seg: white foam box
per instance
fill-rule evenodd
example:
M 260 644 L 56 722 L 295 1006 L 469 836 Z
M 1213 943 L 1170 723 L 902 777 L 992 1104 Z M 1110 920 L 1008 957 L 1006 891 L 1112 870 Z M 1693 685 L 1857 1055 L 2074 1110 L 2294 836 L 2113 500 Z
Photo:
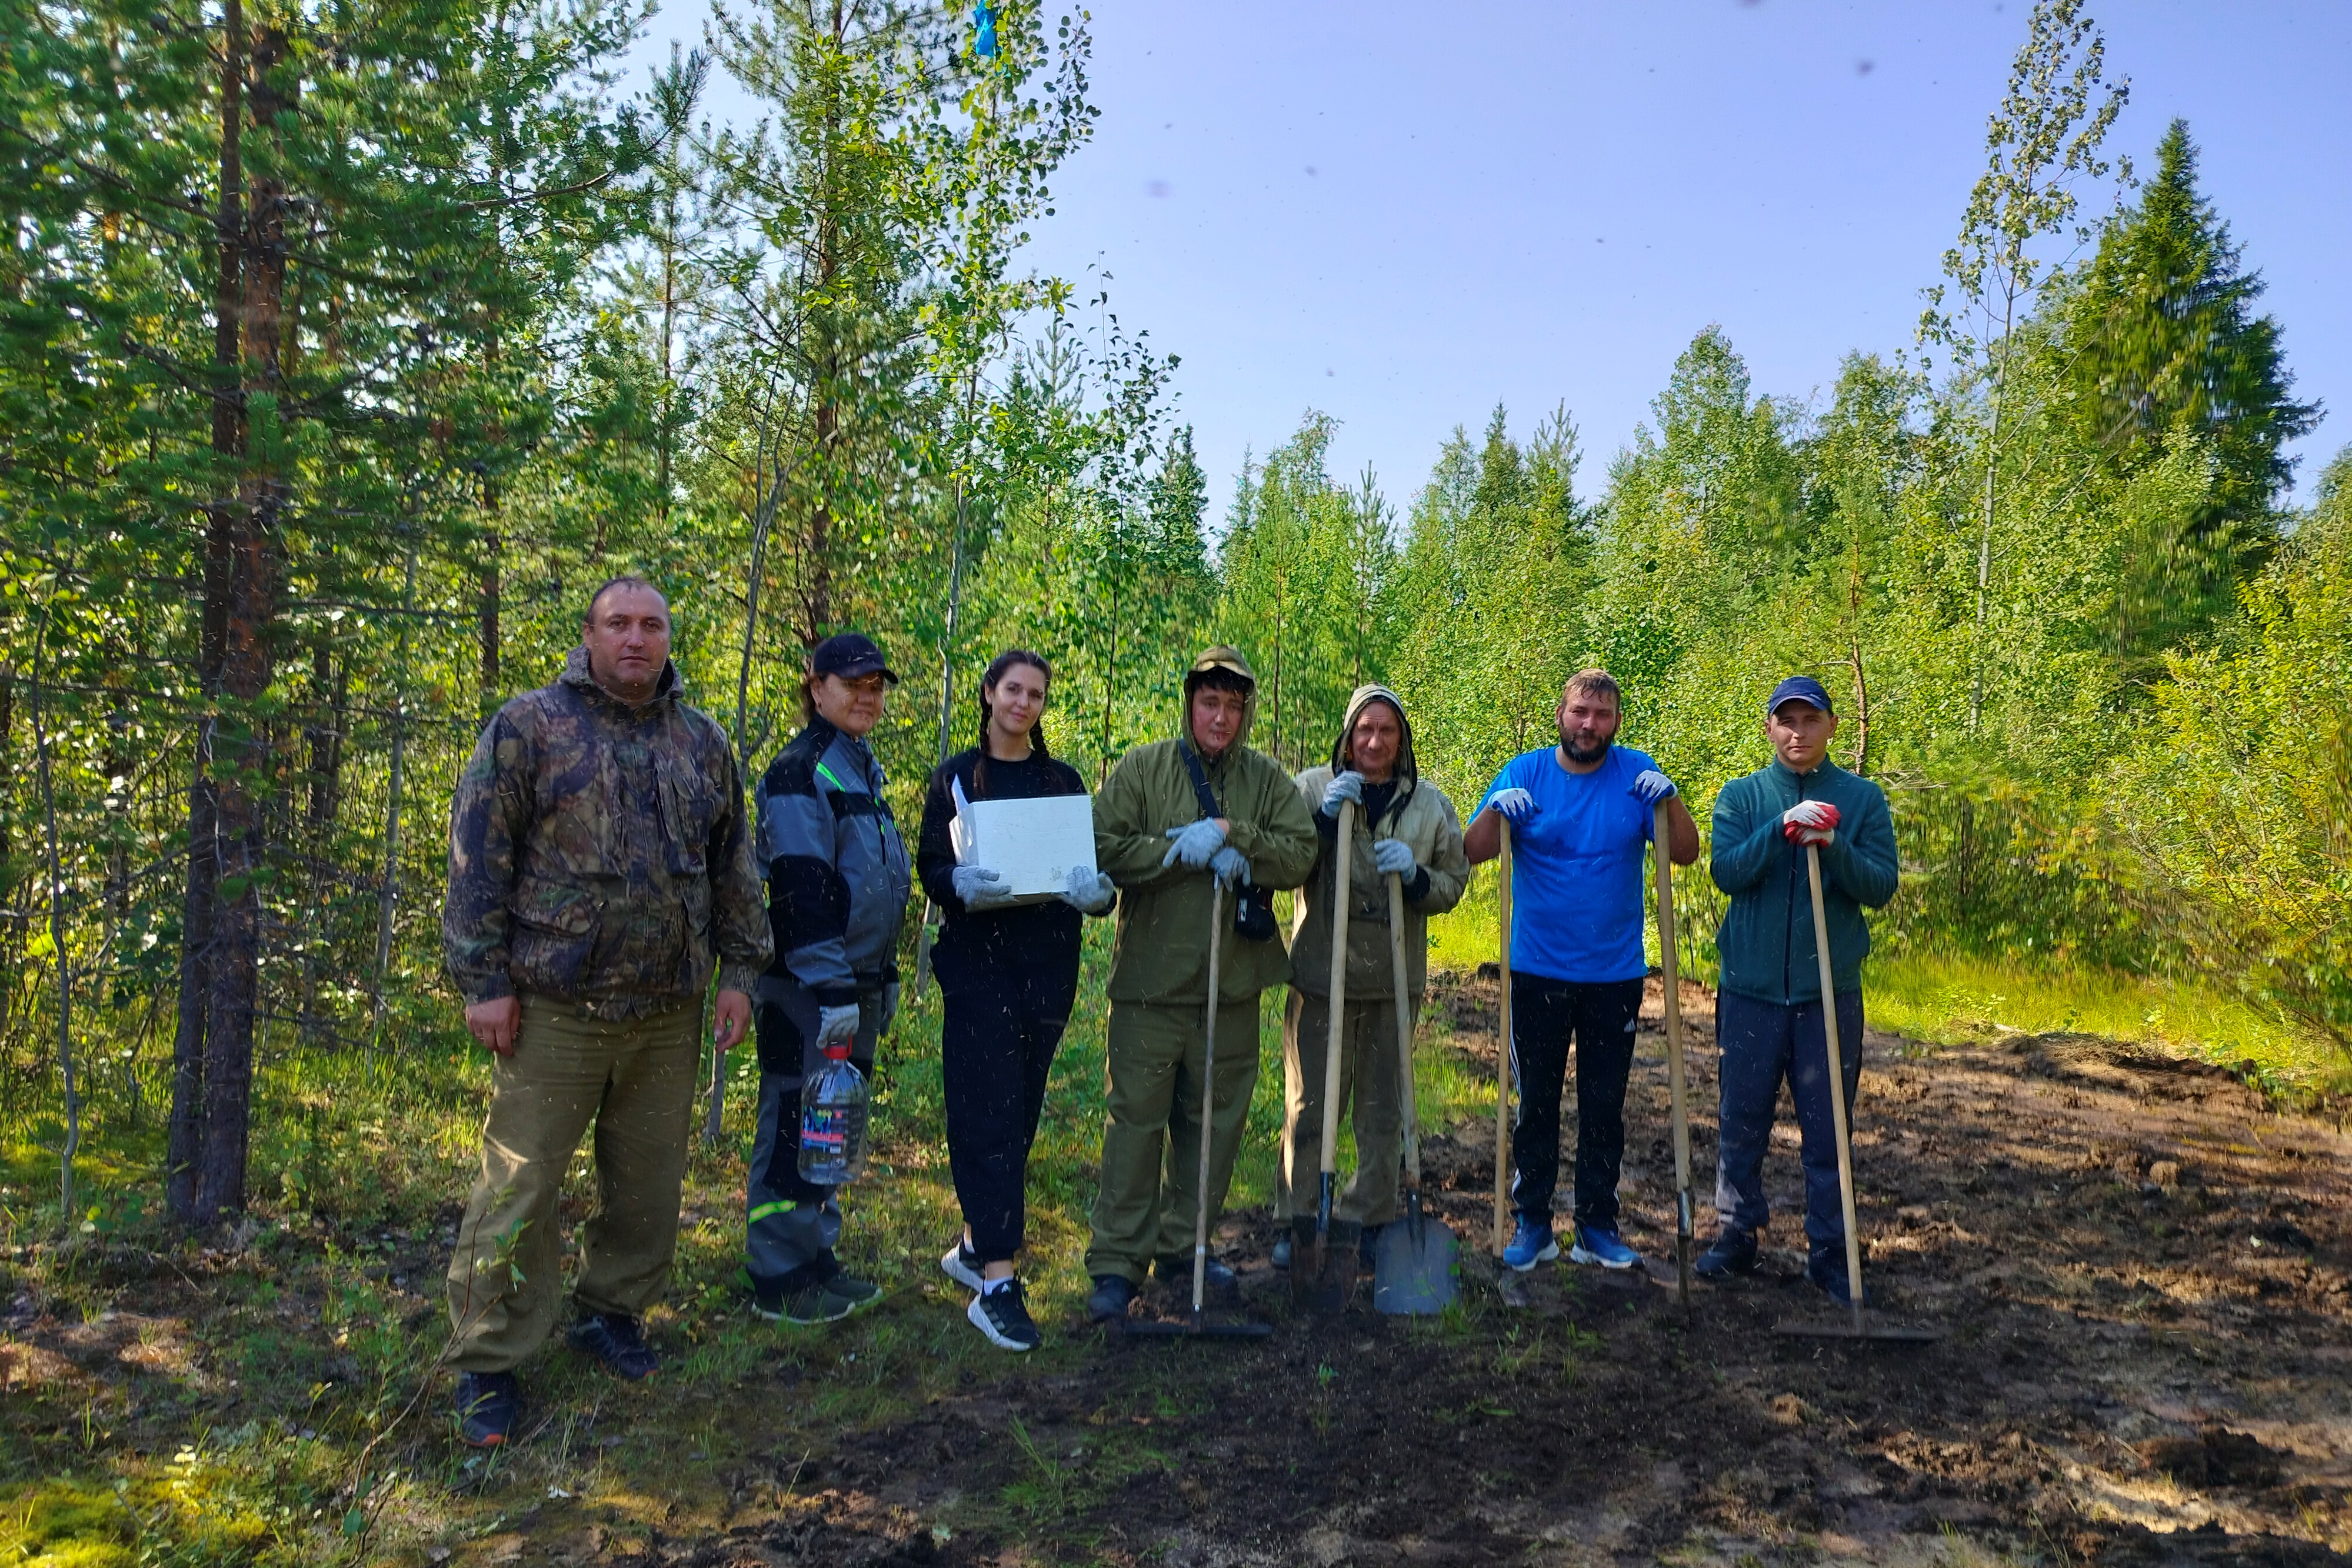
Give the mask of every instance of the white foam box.
M 1016 903 L 1034 904 L 1054 899 L 1065 891 L 1073 867 L 1095 868 L 1095 843 L 1090 797 L 1076 794 L 1029 799 L 970 801 L 960 799 L 950 836 L 959 863 L 984 866 L 1003 875 Z

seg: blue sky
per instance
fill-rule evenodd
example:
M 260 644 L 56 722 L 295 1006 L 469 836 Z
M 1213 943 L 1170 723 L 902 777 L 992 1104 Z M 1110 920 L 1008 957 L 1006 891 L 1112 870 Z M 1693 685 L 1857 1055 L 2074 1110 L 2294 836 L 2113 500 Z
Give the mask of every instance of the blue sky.
M 1983 160 L 1983 135 L 2030 11 L 2023 0 L 1844 5 L 1790 0 L 1679 0 L 1673 4 L 1141 4 L 1115 0 L 1095 8 L 1092 98 L 1103 110 L 1097 137 L 1055 181 L 1057 215 L 1039 225 L 1030 264 L 1070 277 L 1101 270 L 1122 323 L 1183 361 L 1175 383 L 1222 512 L 1244 452 L 1278 444 L 1311 406 L 1340 421 L 1331 466 L 1346 481 L 1368 463 L 1402 511 L 1454 425 L 1479 428 L 1499 399 L 1517 434 L 1564 402 L 1583 432 L 1582 492 L 1594 493 L 1694 333 L 1719 322 L 1749 362 L 1757 391 L 1822 400 L 1847 350 L 1903 350 Z M 2352 116 L 2343 110 L 2352 5 L 2093 3 L 2108 39 L 2108 72 L 2132 78 L 2131 100 L 2109 145 L 2145 163 L 2170 118 L 2185 115 L 2202 151 L 2203 187 L 2265 278 L 2300 395 L 2336 410 L 2297 448 L 2305 498 L 2325 458 L 2352 438 Z M 648 62 L 700 36 L 703 6 L 673 0 L 640 49 Z M 709 105 L 722 118 L 741 109 L 723 87 Z M 2085 191 L 2085 212 L 2104 211 L 2111 192 Z

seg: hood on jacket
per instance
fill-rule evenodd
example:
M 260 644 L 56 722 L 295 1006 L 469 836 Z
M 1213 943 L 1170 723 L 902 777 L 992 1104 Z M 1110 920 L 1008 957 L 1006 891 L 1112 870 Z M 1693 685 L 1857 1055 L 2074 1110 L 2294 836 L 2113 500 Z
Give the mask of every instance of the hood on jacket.
M 604 689 L 593 676 L 587 647 L 582 643 L 573 646 L 568 653 L 560 683 L 597 694 L 618 705 L 621 700 Z M 656 681 L 654 695 L 643 706 L 649 706 L 681 695 L 682 681 L 672 661 L 667 659 Z
M 1384 701 L 1395 711 L 1402 734 L 1396 768 L 1399 800 L 1411 793 L 1417 781 L 1412 729 L 1401 700 L 1391 689 L 1375 683 L 1356 687 L 1349 701 L 1331 748 L 1330 766 L 1335 775 L 1346 768 L 1344 758 L 1351 729 L 1362 711 L 1370 702 Z
M 1202 677 L 1212 669 L 1223 669 L 1248 682 L 1242 722 L 1227 751 L 1247 746 L 1257 713 L 1258 685 L 1253 670 L 1238 649 L 1222 644 L 1209 647 L 1191 664 L 1183 682 L 1177 735 L 1186 747 L 1198 753 L 1199 747 L 1190 729 L 1190 710 L 1192 697 Z

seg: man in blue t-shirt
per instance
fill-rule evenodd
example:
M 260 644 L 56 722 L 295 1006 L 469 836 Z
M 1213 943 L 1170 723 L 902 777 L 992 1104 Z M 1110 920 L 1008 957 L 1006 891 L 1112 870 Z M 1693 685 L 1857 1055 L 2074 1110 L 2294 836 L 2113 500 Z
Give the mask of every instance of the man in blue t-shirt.
M 1575 1170 L 1572 1260 L 1629 1270 L 1642 1260 L 1619 1236 L 1617 1195 L 1623 1141 L 1623 1103 L 1647 965 L 1643 941 L 1643 868 L 1657 802 L 1667 802 L 1670 856 L 1677 865 L 1694 864 L 1701 848 L 1696 826 L 1672 782 L 1645 753 L 1612 744 L 1622 713 L 1617 681 L 1601 669 L 1586 669 L 1567 681 L 1557 714 L 1559 745 L 1515 757 L 1495 779 L 1464 839 L 1473 865 L 1499 854 L 1502 819 L 1509 819 L 1513 842 L 1512 1053 L 1521 1097 L 1513 1142 L 1515 1233 L 1504 1260 L 1521 1272 L 1559 1256 L 1550 1218 L 1559 1166 L 1559 1108 L 1571 1039 L 1576 1048 L 1579 1126 Z

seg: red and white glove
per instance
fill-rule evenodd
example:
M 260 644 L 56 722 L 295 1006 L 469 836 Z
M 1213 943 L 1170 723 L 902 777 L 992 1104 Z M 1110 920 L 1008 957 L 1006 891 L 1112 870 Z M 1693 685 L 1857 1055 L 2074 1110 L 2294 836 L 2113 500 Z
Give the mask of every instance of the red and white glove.
M 1840 814 L 1836 807 L 1825 801 L 1807 800 L 1784 811 L 1781 820 L 1784 836 L 1794 844 L 1825 847 L 1833 842 Z

